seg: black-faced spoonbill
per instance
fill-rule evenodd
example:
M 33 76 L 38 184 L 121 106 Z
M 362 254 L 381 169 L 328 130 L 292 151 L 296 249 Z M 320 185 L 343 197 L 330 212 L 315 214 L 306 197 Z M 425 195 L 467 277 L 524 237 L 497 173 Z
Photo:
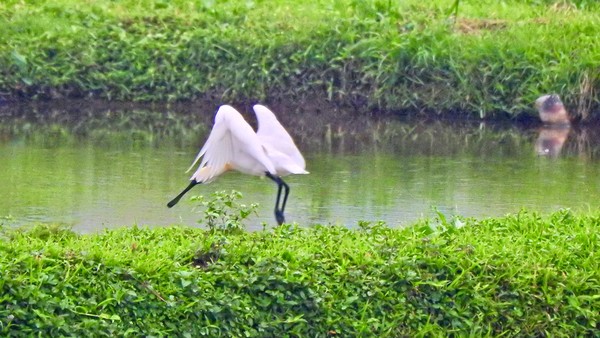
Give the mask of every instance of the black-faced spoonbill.
M 305 169 L 305 160 L 288 133 L 269 109 L 261 105 L 253 105 L 257 117 L 258 128 L 256 133 L 238 111 L 229 105 L 222 105 L 218 110 L 215 116 L 215 122 L 206 142 L 187 171 L 192 169 L 202 157 L 202 160 L 197 170 L 190 178 L 190 183 L 183 191 L 167 204 L 169 208 L 173 207 L 182 197 L 186 193 L 196 185 L 213 181 L 220 175 L 230 170 L 235 170 L 246 174 L 258 176 L 264 175 L 277 183 L 278 187 L 275 209 L 275 218 L 279 225 L 285 222 L 284 212 L 290 188 L 280 177 L 291 174 L 309 174 Z M 281 197 L 282 189 L 285 190 L 282 202 Z

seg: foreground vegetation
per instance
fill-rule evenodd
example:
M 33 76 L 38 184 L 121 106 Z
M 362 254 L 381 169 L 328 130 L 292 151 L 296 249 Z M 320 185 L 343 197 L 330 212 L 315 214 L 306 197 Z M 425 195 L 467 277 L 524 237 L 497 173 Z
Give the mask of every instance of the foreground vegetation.
M 585 119 L 598 112 L 600 104 L 597 94 L 600 85 L 600 3 L 590 0 L 480 0 L 391 1 L 386 0 L 288 1 L 162 1 L 158 0 L 112 1 L 45 0 L 35 1 L 8 0 L 0 3 L 0 98 L 33 98 L 92 97 L 123 100 L 170 100 L 210 99 L 215 103 L 234 100 L 283 100 L 297 104 L 328 101 L 361 109 L 424 110 L 453 114 L 459 111 L 482 117 L 507 114 L 511 116 L 533 112 L 532 101 L 542 93 L 559 92 L 572 112 Z
M 593 336 L 600 331 L 600 214 L 580 215 L 567 211 L 556 212 L 546 218 L 526 211 L 497 219 L 445 219 L 443 215 L 404 229 L 393 229 L 381 224 L 362 224 L 356 229 L 318 226 L 311 228 L 288 226 L 251 233 L 236 230 L 231 224 L 210 230 L 180 227 L 150 229 L 134 227 L 90 235 L 79 235 L 59 227 L 37 226 L 26 230 L 2 229 L 0 239 L 0 331 L 5 336 L 91 336 L 279 336 L 409 336 L 422 335 Z

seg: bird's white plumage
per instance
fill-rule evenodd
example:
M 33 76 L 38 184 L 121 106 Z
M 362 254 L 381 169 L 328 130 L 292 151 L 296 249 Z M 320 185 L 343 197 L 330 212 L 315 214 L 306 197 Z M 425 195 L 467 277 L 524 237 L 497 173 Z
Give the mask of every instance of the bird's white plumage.
M 237 110 L 230 106 L 225 105 L 220 107 L 215 116 L 215 123 L 207 140 L 192 164 L 189 170 L 202 158 L 200 165 L 191 178 L 199 182 L 209 182 L 225 171 L 232 169 L 251 175 L 264 175 L 265 171 L 276 175 L 274 166 L 266 155 L 258 137 L 251 127 Z
M 182 197 L 197 184 L 210 182 L 226 171 L 233 170 L 248 174 L 260 176 L 264 175 L 276 183 L 278 187 L 274 213 L 277 223 L 281 225 L 285 222 L 284 212 L 290 188 L 280 177 L 289 174 L 309 174 L 305 169 L 305 161 L 290 136 L 270 110 L 262 105 L 254 105 L 259 127 L 256 133 L 239 112 L 230 106 L 224 105 L 219 108 L 215 116 L 215 123 L 205 143 L 191 165 L 188 172 L 200 161 L 198 168 L 191 177 L 189 185 L 166 205 L 170 208 L 177 204 Z
M 200 165 L 190 179 L 199 182 L 206 183 L 211 181 L 224 172 L 231 169 L 247 174 L 260 176 L 268 172 L 274 175 L 282 176 L 290 174 L 307 174 L 305 167 L 305 161 L 290 136 L 269 109 L 261 105 L 254 105 L 259 127 L 256 133 L 246 121 L 241 114 L 231 106 L 225 105 L 220 107 L 215 116 L 215 123 L 207 140 L 188 170 L 192 169 L 201 158 Z
M 309 173 L 305 169 L 305 161 L 303 157 L 291 137 L 280 123 L 272 111 L 262 105 L 257 105 L 252 106 L 256 114 L 258 123 L 257 134 L 263 145 L 266 151 L 267 155 L 275 165 L 278 175 L 283 176 L 289 174 L 305 174 Z

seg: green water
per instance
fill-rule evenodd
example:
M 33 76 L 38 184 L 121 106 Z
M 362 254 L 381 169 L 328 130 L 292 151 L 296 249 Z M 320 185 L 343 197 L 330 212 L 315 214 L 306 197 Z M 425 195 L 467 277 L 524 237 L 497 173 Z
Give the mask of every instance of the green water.
M 307 160 L 308 175 L 285 177 L 292 191 L 286 210 L 286 220 L 308 226 L 317 223 L 356 226 L 359 220 L 374 221 L 383 220 L 392 225 L 406 225 L 418 219 L 434 215 L 434 207 L 445 214 L 482 217 L 496 216 L 519 211 L 523 207 L 545 213 L 565 207 L 581 210 L 597 209 L 600 199 L 600 142 L 595 128 L 590 127 L 567 130 L 544 130 L 539 127 L 434 121 L 405 120 L 397 117 L 357 118 L 343 112 L 329 114 L 291 111 L 279 117 L 290 131 Z M 174 224 L 197 225 L 200 210 L 186 198 L 171 210 L 165 204 L 187 185 L 189 174 L 185 173 L 211 126 L 214 108 L 173 107 L 169 108 L 97 107 L 84 104 L 67 104 L 62 106 L 6 107 L 0 108 L 0 224 L 14 226 L 34 221 L 71 223 L 77 231 L 88 232 L 134 224 L 154 226 Z M 194 187 L 190 195 L 235 189 L 243 192 L 243 203 L 259 203 L 258 215 L 247 222 L 251 229 L 260 229 L 263 222 L 270 226 L 275 224 L 272 212 L 276 192 L 274 183 L 269 180 L 229 172 L 211 185 Z

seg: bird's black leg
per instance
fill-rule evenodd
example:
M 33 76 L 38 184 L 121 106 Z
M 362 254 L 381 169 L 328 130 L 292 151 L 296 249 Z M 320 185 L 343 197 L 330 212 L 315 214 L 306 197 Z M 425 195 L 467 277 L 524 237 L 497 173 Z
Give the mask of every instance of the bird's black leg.
M 284 197 L 284 207 L 285 205 L 285 200 L 287 199 L 287 195 L 289 190 L 289 188 L 285 182 L 279 177 L 273 175 L 268 172 L 266 172 L 266 176 L 278 184 L 278 191 L 275 206 L 275 216 L 276 220 L 279 225 L 283 224 L 285 222 L 285 218 L 283 213 L 283 209 L 279 209 L 282 188 L 285 186 L 286 188 L 286 193 Z
M 281 209 L 280 209 L 283 214 L 286 205 L 290 189 L 288 185 L 281 179 L 280 179 L 282 184 L 285 189 L 285 193 L 282 205 L 281 204 Z
M 201 183 L 195 180 L 191 180 L 190 184 L 178 195 L 166 205 L 170 208 L 177 204 L 182 197 L 191 189 L 196 185 Z

